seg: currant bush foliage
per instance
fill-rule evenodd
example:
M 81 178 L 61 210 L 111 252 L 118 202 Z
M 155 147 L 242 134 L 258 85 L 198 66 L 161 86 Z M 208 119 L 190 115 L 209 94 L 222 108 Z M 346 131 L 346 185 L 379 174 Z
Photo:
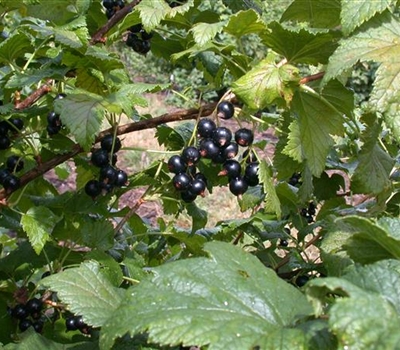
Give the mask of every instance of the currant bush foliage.
M 120 1 L 80 0 L 59 1 L 3 0 L 1 4 L 0 71 L 0 280 L 0 342 L 5 349 L 183 349 L 193 346 L 203 349 L 276 349 L 399 348 L 400 216 L 399 175 L 399 11 L 397 1 L 295 0 L 290 2 L 249 0 L 187 1 L 145 0 Z M 132 172 L 120 154 L 132 152 L 123 135 L 137 135 L 144 129 L 153 129 L 158 142 L 165 152 L 164 158 Z M 155 74 L 151 82 L 144 82 L 132 70 L 133 59 L 164 63 L 181 73 L 193 71 L 201 75 L 197 86 L 187 77 L 179 77 L 179 87 Z M 152 94 L 161 97 L 173 93 L 191 108 L 160 115 L 142 112 Z M 214 198 L 216 186 L 230 188 L 244 217 L 229 213 L 227 207 L 203 206 L 198 197 Z M 137 213 L 144 201 L 157 201 L 163 213 L 150 222 Z M 207 221 L 211 209 L 225 216 L 212 227 Z M 235 135 L 225 143 L 206 127 Z M 142 197 L 128 206 L 126 198 L 139 189 Z M 182 212 L 191 218 L 190 228 L 178 224 Z M 73 181 L 72 189 L 60 190 L 59 184 Z M 183 179 L 188 187 L 185 195 L 179 190 Z M 146 47 L 138 48 L 139 34 Z M 213 102 L 202 97 L 217 96 Z

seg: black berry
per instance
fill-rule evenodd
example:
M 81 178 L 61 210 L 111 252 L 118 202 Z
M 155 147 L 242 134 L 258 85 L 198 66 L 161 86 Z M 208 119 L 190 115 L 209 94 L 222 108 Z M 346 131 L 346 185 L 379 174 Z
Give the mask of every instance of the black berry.
M 193 202 L 197 197 L 197 195 L 189 191 L 183 191 L 185 192 L 181 192 L 181 198 L 184 202 L 189 203 Z
M 168 164 L 167 164 L 169 171 L 176 174 L 186 171 L 186 164 L 182 158 L 182 157 L 178 155 L 174 155 L 168 160 Z
M 230 142 L 230 143 L 222 148 L 221 152 L 224 156 L 227 159 L 235 158 L 238 153 L 239 148 L 236 142 Z
M 295 283 L 298 287 L 302 287 L 309 281 L 309 277 L 306 275 L 301 275 L 296 278 Z
M 279 243 L 279 245 L 283 247 L 287 247 L 288 245 L 289 244 L 287 240 L 281 239 Z
M 191 184 L 191 178 L 185 173 L 179 173 L 174 176 L 172 180 L 173 182 L 174 187 L 179 191 L 184 191 L 188 190 Z
M 308 208 L 308 214 L 311 215 L 315 215 L 316 213 L 316 208 L 314 203 L 312 202 L 310 202 Z
M 22 158 L 18 156 L 14 155 L 11 156 L 6 159 L 6 165 L 7 169 L 11 172 L 17 172 L 21 171 L 24 167 L 24 162 Z
M 97 180 L 90 180 L 86 183 L 85 188 L 85 193 L 91 197 L 94 198 L 100 195 L 102 191 L 102 188 L 100 182 Z
M 10 170 L 6 169 L 0 169 L 0 184 L 3 184 L 6 177 L 7 177 L 12 174 L 11 173 Z
M 118 170 L 117 172 L 117 176 L 115 180 L 114 185 L 120 187 L 125 186 L 128 182 L 128 176 L 126 172 L 122 170 Z
M 106 165 L 100 169 L 99 179 L 100 181 L 108 184 L 112 184 L 116 181 L 118 174 L 118 172 L 112 165 L 108 164 Z
M 250 163 L 246 166 L 245 171 L 244 177 L 249 186 L 255 186 L 259 184 L 259 177 L 258 175 L 259 165 L 257 162 L 254 162 Z
M 57 126 L 47 125 L 46 129 L 49 135 L 51 136 L 57 134 L 58 134 L 61 129 L 61 126 Z
M 228 101 L 223 101 L 219 103 L 217 107 L 217 116 L 222 119 L 229 119 L 233 117 L 234 113 L 234 107 L 232 103 Z
M 31 321 L 28 319 L 24 319 L 20 321 L 19 326 L 20 331 L 23 332 L 27 330 L 28 328 L 32 326 L 32 321 Z
M 299 183 L 301 176 L 301 174 L 299 173 L 294 173 L 291 177 L 288 182 L 290 185 L 295 186 Z
M 195 181 L 196 180 L 200 180 L 204 182 L 207 187 L 207 180 L 206 176 L 202 173 L 198 172 L 200 173 L 196 173 L 194 176 Z
M 40 312 L 42 308 L 43 304 L 41 300 L 37 298 L 32 298 L 27 302 L 26 307 L 27 311 L 31 314 L 34 314 Z
M 139 33 L 143 28 L 143 27 L 142 23 L 140 23 L 135 25 L 134 25 L 129 28 L 129 31 L 133 33 Z
M 235 160 L 227 160 L 223 165 L 223 169 L 220 171 L 218 175 L 228 176 L 230 179 L 239 177 L 241 172 L 241 168 L 240 163 Z
M 91 161 L 93 165 L 101 168 L 109 163 L 109 156 L 107 151 L 103 149 L 99 149 L 92 152 L 91 159 Z
M 248 185 L 245 179 L 241 177 L 237 177 L 230 180 L 229 185 L 229 189 L 231 192 L 233 194 L 237 196 L 244 194 L 247 190 L 248 189 Z
M 248 163 L 257 162 L 258 159 L 257 158 L 256 154 L 253 150 L 247 149 L 243 152 L 243 159 L 245 159 L 247 164 Z
M 226 145 L 229 144 L 232 138 L 232 133 L 228 128 L 224 127 L 218 127 L 213 131 L 213 135 L 212 137 L 215 142 L 221 147 Z
M 141 30 L 140 32 L 142 40 L 147 41 L 145 40 L 149 40 L 153 37 L 153 33 L 149 32 L 151 33 L 146 32 L 145 30 Z
M 3 186 L 6 190 L 8 192 L 12 192 L 16 190 L 20 187 L 20 179 L 14 175 L 10 174 L 12 175 L 7 176 L 3 181 Z
M 0 149 L 2 150 L 10 148 L 11 142 L 8 136 L 4 134 L 0 134 Z
M 202 139 L 199 145 L 199 152 L 202 157 L 206 158 L 211 159 L 217 156 L 220 151 L 220 149 L 218 145 L 211 139 Z
M 216 126 L 215 122 L 210 119 L 206 118 L 203 118 L 198 122 L 197 129 L 198 136 L 204 138 L 208 138 L 212 137 L 213 132 L 216 128 Z
M 53 111 L 52 111 L 48 113 L 47 118 L 48 125 L 54 127 L 61 127 L 62 123 L 61 122 L 60 115 L 57 114 Z
M 29 313 L 26 308 L 25 305 L 21 304 L 17 304 L 12 310 L 11 313 L 12 317 L 22 320 L 28 317 Z
M 121 148 L 121 142 L 119 138 L 117 137 L 116 137 L 114 142 L 114 138 L 112 134 L 108 134 L 103 137 L 101 141 L 101 147 L 102 149 L 108 151 L 106 152 L 111 152 L 113 146 L 113 142 L 114 144 L 113 153 L 118 152 Z
M 0 135 L 6 135 L 10 129 L 10 126 L 8 122 L 6 121 L 1 121 L 0 124 Z
M 43 329 L 43 325 L 44 325 L 42 321 L 37 321 L 32 324 L 32 325 L 34 329 L 37 333 L 41 333 Z
M 200 159 L 200 155 L 199 151 L 196 147 L 190 146 L 188 147 L 186 147 L 182 152 L 182 153 L 181 157 L 185 163 L 189 166 L 196 164 L 199 160 Z
M 23 128 L 24 127 L 24 123 L 22 119 L 18 118 L 10 118 L 9 121 L 12 125 L 12 128 L 11 126 L 10 130 L 15 131 L 21 131 Z
M 65 323 L 66 325 L 66 329 L 70 331 L 73 331 L 78 329 L 76 324 L 75 321 L 75 317 L 73 316 L 67 318 Z
M 188 191 L 196 195 L 204 196 L 204 193 L 206 189 L 206 183 L 200 179 L 194 179 L 194 181 L 193 179 L 190 187 Z
M 103 3 L 103 6 L 107 9 L 112 9 L 114 5 L 114 0 L 103 0 L 102 5 Z
M 245 147 L 249 146 L 253 143 L 254 137 L 252 130 L 245 128 L 241 128 L 235 132 L 235 141 L 241 146 Z
M 56 95 L 54 99 L 57 100 L 59 100 L 65 98 L 67 95 L 64 93 L 60 93 Z

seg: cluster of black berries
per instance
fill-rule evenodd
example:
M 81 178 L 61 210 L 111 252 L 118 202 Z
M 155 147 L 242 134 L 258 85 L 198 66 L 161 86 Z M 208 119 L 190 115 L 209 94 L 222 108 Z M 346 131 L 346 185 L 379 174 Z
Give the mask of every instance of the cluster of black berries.
M 11 145 L 11 140 L 9 135 L 10 133 L 14 133 L 14 134 L 19 132 L 23 129 L 24 125 L 24 123 L 22 119 L 18 118 L 9 118 L 8 120 L 4 120 L 0 122 L 0 150 L 4 150 L 9 148 Z
M 121 141 L 117 136 L 114 140 L 114 137 L 111 133 L 102 138 L 101 143 L 101 148 L 93 151 L 91 155 L 91 163 L 100 169 L 99 179 L 97 180 L 93 179 L 88 181 L 85 186 L 85 193 L 93 198 L 95 198 L 102 193 L 108 193 L 112 191 L 114 187 L 121 187 L 126 185 L 128 181 L 128 177 L 125 171 L 122 170 L 115 167 L 117 160 L 116 152 L 120 151 L 121 145 Z
M 175 188 L 181 192 L 181 196 L 184 201 L 189 202 L 193 201 L 198 195 L 204 195 L 207 182 L 204 175 L 195 171 L 196 165 L 200 160 L 200 158 L 209 159 L 215 164 L 222 164 L 222 169 L 219 173 L 220 176 L 228 176 L 229 182 L 229 190 L 235 195 L 239 196 L 246 192 L 249 186 L 255 186 L 259 183 L 258 172 L 258 164 L 254 158 L 254 153 L 247 148 L 243 154 L 247 164 L 242 175 L 242 165 L 234 158 L 238 155 L 239 147 L 248 147 L 253 143 L 254 135 L 250 129 L 242 128 L 236 131 L 233 135 L 230 129 L 222 126 L 218 128 L 214 121 L 208 118 L 205 118 L 200 120 L 197 126 L 197 131 L 199 138 L 199 142 L 198 147 L 191 146 L 184 149 L 181 155 L 176 155 L 170 158 L 168 162 L 169 171 L 175 174 L 172 180 Z M 234 113 L 234 106 L 228 101 L 222 101 L 217 107 L 217 116 L 222 119 L 229 119 L 233 117 Z
M 299 184 L 300 184 L 301 174 L 299 173 L 294 173 L 290 178 L 288 182 L 290 185 L 295 186 Z
M 316 213 L 316 207 L 314 203 L 315 202 L 310 202 L 307 208 L 302 208 L 300 212 L 301 216 L 303 216 L 306 220 L 308 223 L 312 223 L 314 220 L 314 216 Z
M 63 126 L 60 117 L 61 116 L 52 111 L 48 113 L 47 118 L 47 131 L 50 136 L 59 133 L 59 132 Z M 60 99 L 66 98 L 66 94 L 62 93 L 56 95 L 55 100 Z
M 151 47 L 150 40 L 153 36 L 153 34 L 145 31 L 142 24 L 138 24 L 129 28 L 129 32 L 126 41 L 126 45 L 131 48 L 136 52 L 141 54 L 145 54 L 149 52 Z
M 20 171 L 24 168 L 24 161 L 20 156 L 12 155 L 7 158 L 6 163 L 6 167 L 1 169 L 0 170 L 0 183 L 4 188 L 8 192 L 12 192 L 16 190 L 20 187 L 20 179 L 14 174 Z
M 117 1 L 111 0 L 103 0 L 103 2 L 102 3 L 106 10 L 106 15 L 109 20 L 118 10 L 119 10 L 125 6 L 125 4 L 123 0 L 115 0 Z
M 18 325 L 21 332 L 26 330 L 32 326 L 36 332 L 40 333 L 42 331 L 44 322 L 41 311 L 43 307 L 43 302 L 37 298 L 33 298 L 29 300 L 24 304 L 18 304 L 14 307 L 9 309 L 9 313 L 11 316 L 19 321 Z
M 87 334 L 90 332 L 90 326 L 87 325 L 83 320 L 82 316 L 77 316 L 73 315 L 69 317 L 68 317 L 65 322 L 67 331 L 73 331 L 78 330 L 82 333 Z

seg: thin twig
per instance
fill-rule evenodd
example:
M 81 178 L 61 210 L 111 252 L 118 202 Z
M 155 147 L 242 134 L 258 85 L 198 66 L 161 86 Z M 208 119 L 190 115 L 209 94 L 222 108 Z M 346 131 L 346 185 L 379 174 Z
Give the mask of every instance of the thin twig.
M 114 231 L 114 235 L 116 235 L 122 228 L 125 224 L 135 213 L 144 202 L 145 204 L 144 195 L 137 200 L 137 201 L 130 209 L 128 212 L 121 220 L 115 228 Z
M 325 74 L 325 72 L 320 72 L 309 76 L 303 77 L 299 82 L 300 85 L 307 84 L 309 82 L 318 80 L 322 79 Z
M 22 110 L 29 107 L 35 103 L 39 98 L 45 95 L 49 92 L 51 91 L 51 89 L 50 85 L 52 81 L 53 80 L 47 80 L 46 83 L 36 90 L 30 95 L 22 101 L 15 104 L 15 109 L 18 110 Z

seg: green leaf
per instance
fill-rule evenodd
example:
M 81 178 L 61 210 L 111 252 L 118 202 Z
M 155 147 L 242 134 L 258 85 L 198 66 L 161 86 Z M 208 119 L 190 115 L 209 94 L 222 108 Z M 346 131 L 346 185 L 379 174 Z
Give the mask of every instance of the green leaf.
M 102 272 L 112 284 L 116 287 L 120 286 L 123 280 L 123 275 L 121 267 L 119 263 L 112 257 L 108 254 L 99 250 L 92 250 L 85 256 L 85 260 L 94 260 L 101 264 L 102 268 Z
M 208 219 L 208 212 L 200 208 L 194 203 L 193 202 L 186 205 L 187 214 L 188 213 L 192 218 L 192 234 L 196 231 L 205 227 L 207 223 Z
M 58 296 L 63 302 L 68 304 L 70 311 L 78 315 L 82 315 L 85 322 L 90 325 L 96 327 L 102 326 L 118 307 L 122 299 L 124 291 L 113 286 L 102 271 L 99 263 L 92 261 L 85 261 L 77 268 L 69 268 L 60 273 L 55 274 L 43 279 L 40 283 L 57 292 Z
M 31 207 L 26 213 L 22 215 L 21 220 L 21 224 L 24 230 L 27 234 L 29 240 L 36 253 L 40 254 L 46 242 L 50 240 L 50 235 L 54 227 L 60 218 L 54 214 L 51 210 L 45 207 L 39 206 L 37 207 Z
M 278 22 L 273 22 L 268 25 L 268 30 L 261 36 L 263 43 L 286 58 L 291 63 L 302 63 L 316 65 L 320 63 L 324 64 L 327 63 L 329 58 L 335 50 L 337 46 L 335 35 L 331 33 L 314 33 L 304 29 L 298 30 L 296 31 L 285 28 Z
M 263 60 L 247 73 L 232 84 L 232 91 L 252 109 L 262 109 L 276 103 L 280 104 L 291 101 L 294 92 L 291 86 L 295 84 L 299 81 L 298 71 L 295 67 L 288 64 L 280 66 L 276 65 L 274 61 L 274 57 L 270 56 Z
M 238 197 L 238 201 L 240 208 L 241 211 L 244 212 L 257 206 L 261 204 L 264 198 L 265 197 L 261 188 L 261 186 L 254 186 L 256 187 L 251 187 L 240 197 Z
M 341 41 L 339 47 L 331 57 L 323 80 L 327 81 L 338 76 L 359 61 L 365 62 L 370 61 L 381 63 L 376 73 L 376 77 L 370 99 L 370 104 L 373 109 L 380 112 L 388 111 L 390 108 L 399 109 L 397 94 L 400 77 L 400 63 L 396 62 L 400 51 L 400 43 L 397 41 L 400 36 L 400 21 L 395 17 L 385 13 L 384 15 L 375 16 L 369 23 L 368 27 L 364 30 L 360 30 L 350 37 Z
M 139 11 L 140 15 L 143 25 L 147 32 L 149 32 L 161 23 L 161 22 L 167 15 L 172 9 L 167 5 L 165 1 L 161 0 L 142 0 L 136 7 L 135 5 L 135 10 Z
M 261 20 L 259 15 L 253 10 L 249 10 L 245 11 L 241 11 L 234 14 L 230 16 L 229 21 L 225 28 L 224 27 L 224 31 L 239 38 L 245 35 L 253 33 L 258 33 L 266 29 L 265 23 Z
M 59 114 L 63 124 L 69 129 L 76 139 L 76 140 L 85 150 L 89 150 L 96 137 L 100 130 L 101 124 L 103 120 L 106 107 L 102 96 L 87 93 L 85 94 L 70 94 L 66 98 L 55 101 L 55 111 Z
M 340 17 L 341 5 L 340 0 L 294 0 L 282 15 L 281 21 L 289 21 L 308 22 L 312 27 L 319 28 L 333 28 L 340 25 Z
M 218 22 L 216 23 L 198 23 L 193 26 L 190 31 L 192 32 L 194 41 L 201 47 L 214 38 L 223 28 L 225 24 L 225 22 Z
M 390 174 L 394 165 L 394 159 L 386 152 L 382 149 L 379 143 L 379 137 L 381 130 L 380 125 L 372 125 L 371 127 L 367 128 L 363 136 L 364 140 L 364 144 L 358 156 L 359 162 L 355 170 L 352 180 L 351 186 L 352 190 L 358 193 L 369 193 L 378 194 L 391 187 Z
M 340 298 L 335 298 L 333 304 L 328 311 L 330 329 L 337 336 L 340 347 L 348 346 L 354 349 L 362 349 L 375 348 L 378 343 L 381 349 L 395 349 L 400 342 L 400 336 L 396 329 L 400 328 L 399 301 L 399 294 L 396 286 L 400 283 L 399 261 L 383 261 L 363 267 L 356 266 L 341 278 L 330 278 L 316 279 L 307 284 L 306 291 L 309 297 L 313 301 L 316 311 L 320 312 L 328 296 L 334 294 L 344 296 Z
M 387 231 L 388 223 L 390 223 L 393 227 L 397 227 L 399 219 L 385 219 L 385 221 L 381 221 L 375 222 L 366 218 L 354 216 L 349 216 L 347 217 L 336 220 L 336 223 L 342 232 L 347 234 L 351 234 L 344 245 L 344 248 L 348 254 L 354 261 L 362 263 L 370 263 L 378 260 L 395 258 L 396 259 L 400 259 L 400 238 L 398 233 L 392 229 Z
M 114 229 L 110 221 L 89 220 L 90 219 L 83 222 L 80 227 L 83 240 L 84 244 L 89 247 L 101 250 L 105 250 L 109 249 L 113 246 L 114 240 Z
M 42 67 L 38 69 L 27 70 L 22 73 L 16 73 L 7 81 L 6 86 L 7 88 L 12 89 L 30 86 L 39 82 L 44 79 L 52 78 L 57 79 L 62 79 L 70 68 L 59 67 L 61 68 L 55 67 Z
M 354 109 L 354 92 L 347 88 L 341 83 L 337 80 L 331 80 L 324 86 L 321 93 L 322 97 L 326 99 L 330 104 L 340 112 L 348 116 L 352 116 Z
M 343 132 L 343 115 L 329 103 L 326 99 L 312 91 L 306 90 L 300 90 L 294 95 L 291 107 L 293 112 L 299 117 L 290 125 L 290 131 L 288 143 L 283 152 L 299 162 L 306 160 L 309 168 L 314 176 L 319 177 L 325 167 L 326 158 L 333 144 L 333 140 L 331 135 L 337 135 Z
M 396 0 L 378 0 L 370 2 L 366 2 L 349 0 L 342 0 L 341 5 L 342 6 L 341 13 L 341 23 L 344 34 L 348 35 L 356 28 L 360 26 L 365 22 L 374 17 L 377 13 L 381 13 L 392 6 L 396 4 Z
M 54 33 L 55 41 L 62 43 L 64 45 L 74 49 L 81 48 L 83 45 L 79 37 L 74 31 L 62 29 L 60 28 L 54 28 Z
M 262 184 L 265 195 L 265 199 L 264 199 L 267 212 L 272 212 L 276 214 L 278 219 L 280 218 L 281 214 L 281 210 L 280 201 L 277 195 L 272 175 L 271 170 L 268 166 L 265 159 L 260 162 L 259 169 L 259 179 Z
M 223 0 L 223 3 L 232 10 L 233 14 L 241 10 L 246 10 L 250 8 L 259 13 L 263 12 L 262 11 L 260 0 L 240 0 L 242 1 L 234 0 Z
M 15 32 L 15 34 L 11 36 L 2 42 L 0 44 L 0 61 L 3 63 L 13 63 L 14 60 L 22 56 L 26 53 L 33 51 L 33 48 L 29 39 L 24 33 L 20 32 Z
M 155 268 L 153 278 L 143 281 L 135 288 L 103 327 L 100 341 L 102 349 L 109 349 L 116 338 L 128 332 L 132 334 L 148 331 L 150 342 L 168 345 L 176 345 L 182 343 L 185 347 L 193 343 L 199 346 L 208 345 L 209 350 L 222 349 L 246 349 L 266 341 L 275 332 L 280 332 L 293 325 L 298 316 L 310 313 L 309 305 L 304 297 L 297 289 L 280 279 L 272 270 L 268 269 L 255 257 L 230 244 L 216 241 L 205 244 L 205 250 L 210 253 L 210 258 L 194 258 L 174 262 Z

